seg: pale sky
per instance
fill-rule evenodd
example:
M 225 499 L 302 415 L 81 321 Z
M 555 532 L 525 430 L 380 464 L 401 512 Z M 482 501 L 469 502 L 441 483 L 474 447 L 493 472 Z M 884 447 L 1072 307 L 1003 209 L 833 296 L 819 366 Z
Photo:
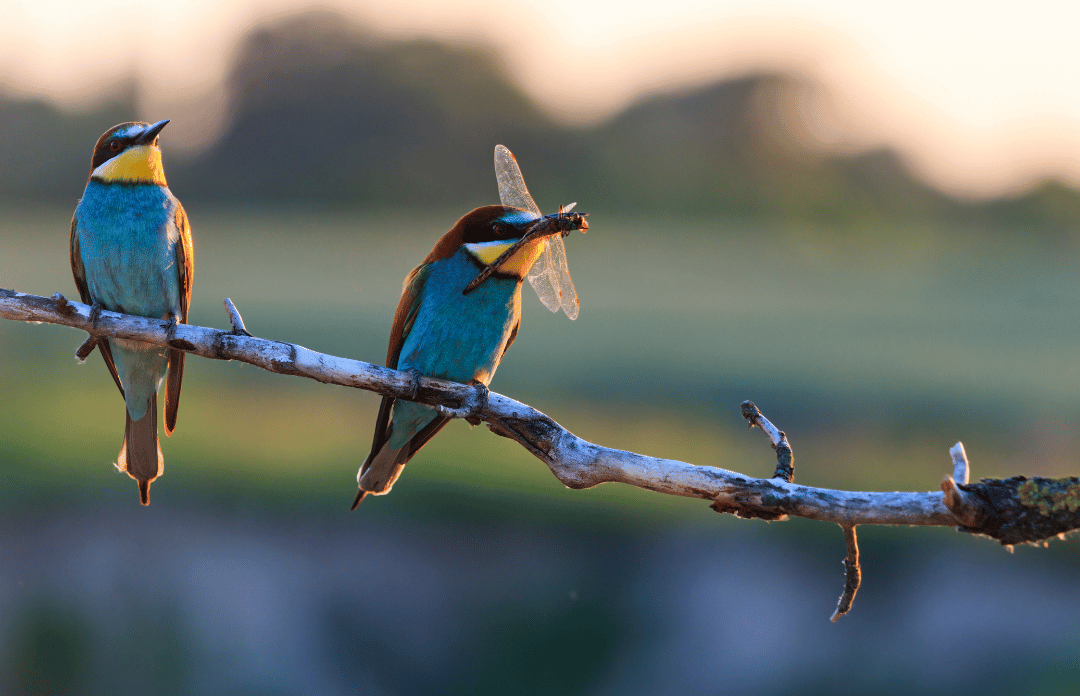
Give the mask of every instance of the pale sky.
M 917 171 L 949 191 L 986 196 L 1027 186 L 1033 178 L 1054 173 L 1080 186 L 1080 3 L 1031 0 L 1024 2 L 893 0 L 664 0 L 660 2 L 584 0 L 369 0 L 363 3 L 330 0 L 317 6 L 341 11 L 396 37 L 422 35 L 497 46 L 511 71 L 540 104 L 562 120 L 589 122 L 609 114 L 644 92 L 691 87 L 757 67 L 794 68 L 824 83 L 836 96 L 829 127 L 820 134 L 840 148 L 856 148 L 881 142 L 897 147 Z M 207 0 L 136 2 L 128 0 L 0 0 L 0 85 L 17 94 L 43 96 L 68 105 L 102 97 L 102 88 L 134 73 L 151 85 L 143 108 L 154 118 L 177 117 L 178 105 L 197 97 L 204 101 L 171 130 L 175 139 L 195 143 L 213 130 L 222 112 L 218 90 L 237 38 L 252 24 L 312 6 L 295 0 Z

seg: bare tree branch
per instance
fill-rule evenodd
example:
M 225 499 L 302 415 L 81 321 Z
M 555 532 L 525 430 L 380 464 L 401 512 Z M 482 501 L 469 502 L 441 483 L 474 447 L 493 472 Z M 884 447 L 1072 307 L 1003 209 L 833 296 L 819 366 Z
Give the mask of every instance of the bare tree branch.
M 723 469 L 658 458 L 600 446 L 576 437 L 545 414 L 503 395 L 465 385 L 415 375 L 368 363 L 319 353 L 294 344 L 253 337 L 246 330 L 236 308 L 226 299 L 232 332 L 104 311 L 94 313 L 91 306 L 66 300 L 57 292 L 51 299 L 0 289 L 0 317 L 21 321 L 61 324 L 88 332 L 92 337 L 78 350 L 81 358 L 91 351 L 98 336 L 114 336 L 182 350 L 207 358 L 242 361 L 279 374 L 298 376 L 437 406 L 445 415 L 486 421 L 493 432 L 513 439 L 544 462 L 562 483 L 577 490 L 608 482 L 618 482 L 666 494 L 711 500 L 713 509 L 741 517 L 780 520 L 793 516 L 839 524 L 847 537 L 847 585 L 833 620 L 849 609 L 859 584 L 858 551 L 854 527 L 861 524 L 958 526 L 961 530 L 985 534 L 1008 544 L 1040 541 L 1080 527 L 1080 479 L 1011 479 L 967 485 L 968 463 L 960 443 L 951 450 L 954 472 L 942 484 L 942 492 L 862 492 L 825 489 L 793 484 L 793 454 L 787 439 L 750 401 L 743 404 L 743 415 L 769 436 L 778 457 L 774 478 L 762 479 Z
M 607 482 L 619 482 L 663 493 L 711 500 L 726 510 L 754 517 L 765 511 L 776 517 L 791 515 L 844 524 L 956 525 L 957 521 L 943 503 L 943 493 L 875 493 L 851 492 L 798 486 L 779 479 L 760 479 L 714 467 L 700 466 L 603 447 L 578 438 L 544 414 L 514 400 L 491 391 L 484 404 L 476 404 L 465 413 L 456 410 L 476 401 L 474 387 L 421 376 L 416 393 L 413 375 L 373 364 L 319 353 L 294 344 L 252 337 L 233 332 L 103 311 L 91 322 L 91 306 L 64 300 L 27 295 L 0 289 L 0 316 L 10 319 L 61 324 L 86 331 L 93 336 L 114 336 L 182 350 L 207 358 L 242 361 L 279 374 L 307 377 L 320 382 L 359 388 L 394 397 L 454 409 L 453 415 L 469 415 L 488 422 L 496 433 L 515 439 L 549 466 L 555 476 L 570 488 L 581 489 Z

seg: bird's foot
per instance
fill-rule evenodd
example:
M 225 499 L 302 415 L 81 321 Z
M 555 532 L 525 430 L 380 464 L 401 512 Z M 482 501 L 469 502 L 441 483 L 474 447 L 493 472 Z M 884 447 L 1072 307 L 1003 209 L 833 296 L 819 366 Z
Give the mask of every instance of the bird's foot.
M 488 403 L 489 388 L 484 383 L 477 381 L 473 383 L 474 391 L 463 400 L 459 408 L 453 408 L 440 405 L 435 408 L 441 415 L 452 418 L 463 418 L 473 425 L 478 425 L 481 421 L 479 414 L 486 410 Z
M 473 412 L 465 419 L 473 426 L 481 424 L 481 420 L 477 415 L 486 410 L 488 406 L 488 399 L 490 391 L 487 385 L 478 381 L 473 383 L 475 390 L 469 404 Z
M 410 401 L 416 401 L 419 397 L 421 387 L 420 383 L 420 379 L 424 376 L 422 372 L 414 367 L 404 371 L 411 376 L 412 382 L 410 389 Z
M 174 313 L 169 316 L 164 328 L 166 332 L 167 341 L 172 342 L 175 338 L 175 333 L 177 326 L 183 323 L 179 314 Z
M 76 350 L 76 357 L 82 364 L 99 344 L 99 338 L 92 333 L 88 337 L 80 347 Z M 101 311 L 103 311 L 103 306 L 95 301 L 91 307 L 89 318 L 92 328 L 96 327 L 96 323 Z M 63 311 L 73 311 L 67 299 L 60 293 L 55 293 L 52 298 L 57 303 L 59 308 Z
M 101 313 L 104 309 L 103 305 L 95 300 L 91 307 L 91 311 L 89 316 L 89 320 L 92 328 L 96 329 L 96 326 Z

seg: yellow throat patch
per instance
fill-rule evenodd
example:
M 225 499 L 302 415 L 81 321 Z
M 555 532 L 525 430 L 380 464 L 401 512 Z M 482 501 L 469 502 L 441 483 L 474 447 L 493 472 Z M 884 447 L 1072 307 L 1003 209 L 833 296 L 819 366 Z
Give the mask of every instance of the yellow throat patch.
M 104 163 L 92 172 L 91 178 L 108 183 L 133 183 L 167 185 L 163 168 L 160 149 L 153 145 L 137 145 L 127 149 Z
M 505 261 L 496 270 L 500 273 L 524 279 L 545 248 L 546 239 L 541 239 L 526 245 Z M 512 246 L 517 240 L 474 243 L 465 245 L 468 252 L 482 264 L 489 265 Z

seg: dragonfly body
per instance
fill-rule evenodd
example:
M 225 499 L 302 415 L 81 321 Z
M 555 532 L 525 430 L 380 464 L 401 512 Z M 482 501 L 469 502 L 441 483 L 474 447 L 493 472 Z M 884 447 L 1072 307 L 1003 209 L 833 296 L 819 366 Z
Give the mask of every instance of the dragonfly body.
M 576 318 L 578 305 L 577 297 L 567 270 L 556 273 L 553 260 L 557 254 L 563 259 L 563 269 L 565 269 L 565 251 L 554 248 L 564 246 L 560 238 L 575 230 L 588 230 L 588 224 L 581 213 L 560 212 L 536 218 L 526 229 L 526 233 L 519 241 L 481 271 L 463 291 L 466 295 L 479 286 L 522 246 L 538 239 L 542 239 L 536 259 L 532 264 L 528 276 L 544 304 L 554 311 L 561 309 L 563 300 L 561 288 L 568 287 L 573 296 L 568 305 L 573 307 L 571 319 Z M 561 277 L 562 272 L 566 277 L 565 281 L 549 280 L 549 276 Z M 533 282 L 534 277 L 539 280 Z

